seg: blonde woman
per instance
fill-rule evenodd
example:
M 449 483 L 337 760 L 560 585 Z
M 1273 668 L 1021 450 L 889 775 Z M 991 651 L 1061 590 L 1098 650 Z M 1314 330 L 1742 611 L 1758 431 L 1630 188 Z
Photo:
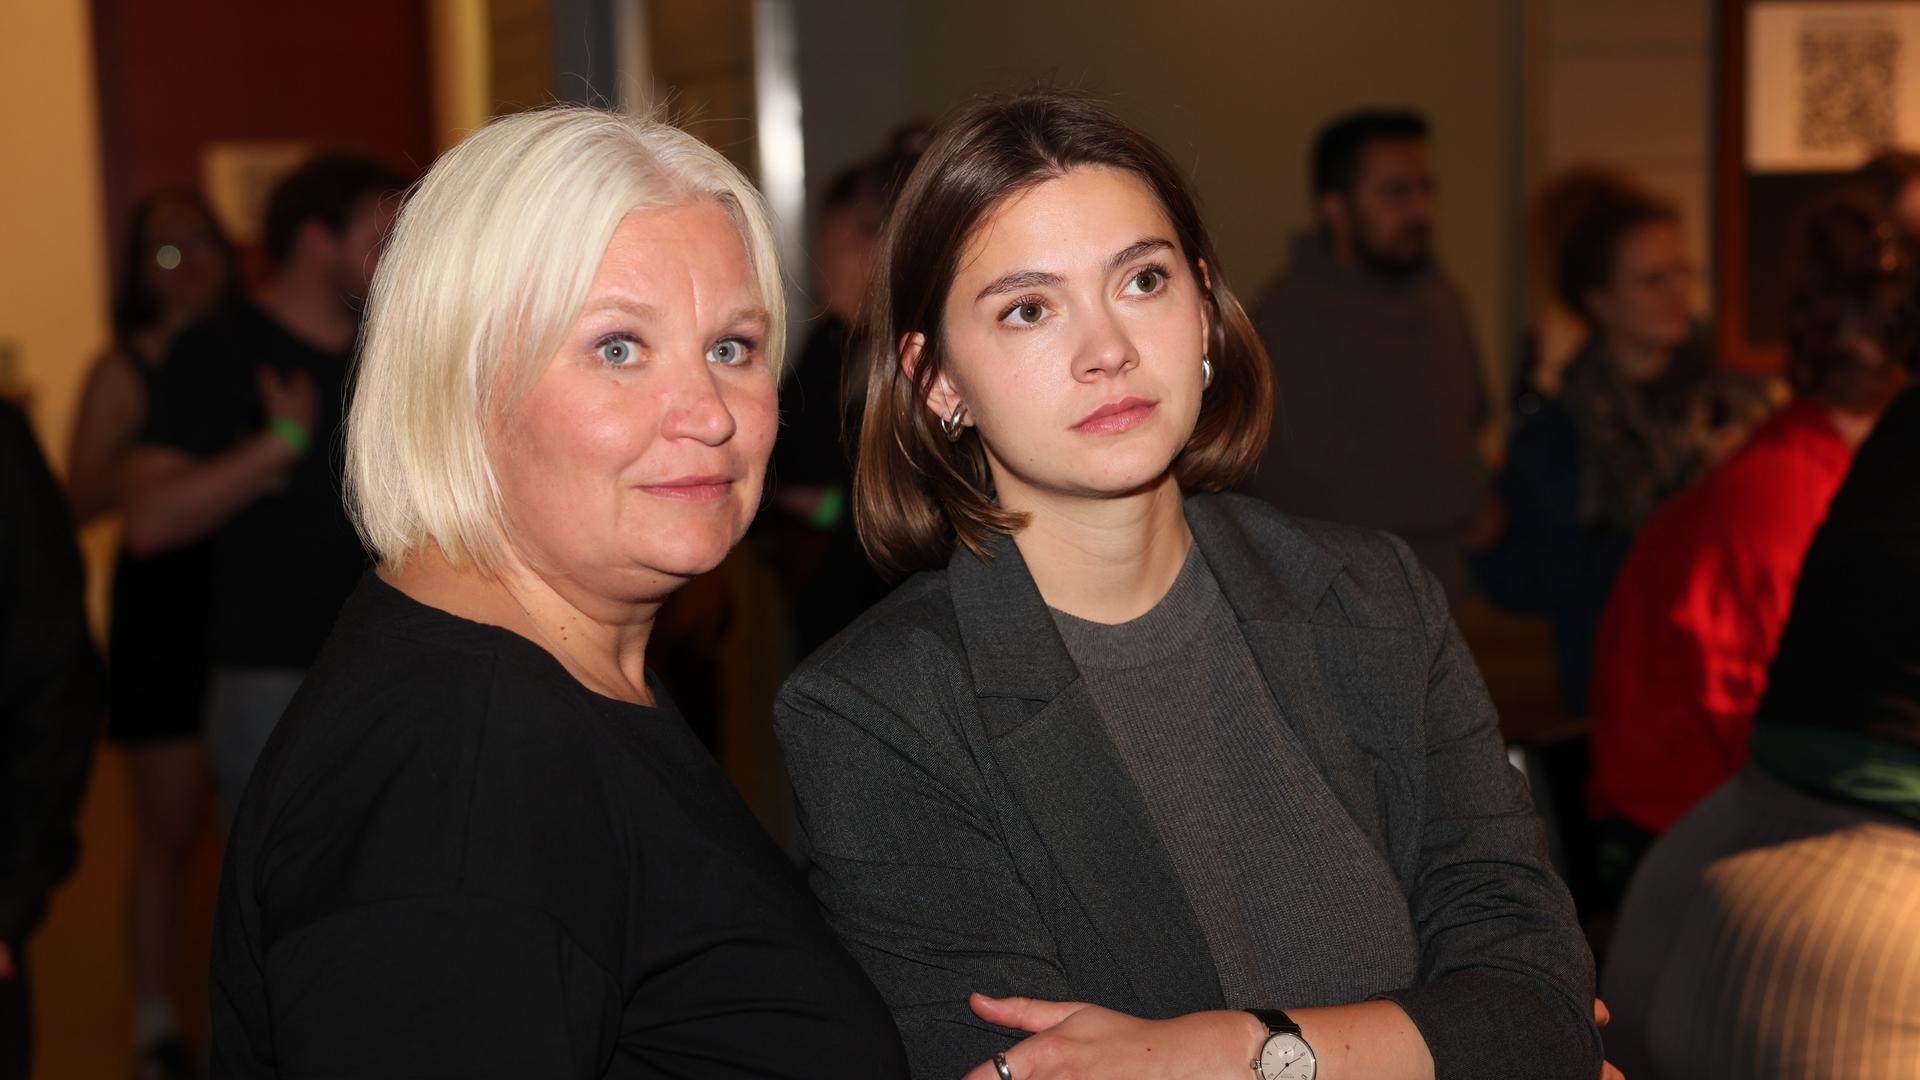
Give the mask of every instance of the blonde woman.
M 877 1077 L 902 1073 L 901 1049 L 881 1001 L 643 665 L 652 618 L 669 593 L 724 558 L 756 510 L 776 425 L 776 368 L 784 319 L 775 249 L 758 195 L 718 154 L 670 126 L 596 111 L 564 108 L 500 119 L 438 161 L 404 209 L 375 281 L 347 444 L 348 500 L 379 567 L 363 581 L 263 756 L 238 814 L 222 887 L 214 959 L 216 1076 Z

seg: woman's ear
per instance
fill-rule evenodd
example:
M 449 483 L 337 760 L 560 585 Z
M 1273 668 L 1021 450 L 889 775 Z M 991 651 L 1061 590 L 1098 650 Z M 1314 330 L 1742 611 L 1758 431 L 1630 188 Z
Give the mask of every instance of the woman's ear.
M 1203 289 L 1202 304 L 1202 351 L 1204 357 L 1210 353 L 1212 341 L 1211 332 L 1216 310 L 1209 267 L 1204 259 L 1197 259 L 1196 263 L 1199 279 Z
M 927 407 L 943 422 L 964 399 L 952 382 L 947 371 L 943 370 L 935 377 L 926 400 Z M 916 380 L 920 363 L 924 353 L 925 337 L 923 333 L 913 332 L 902 336 L 899 346 L 899 360 L 902 370 L 910 380 Z

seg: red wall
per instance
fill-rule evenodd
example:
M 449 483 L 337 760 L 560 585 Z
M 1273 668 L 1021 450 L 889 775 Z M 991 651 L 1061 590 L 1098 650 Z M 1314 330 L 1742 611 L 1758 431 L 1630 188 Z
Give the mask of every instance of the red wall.
M 92 0 L 106 207 L 111 256 L 118 261 L 126 213 L 141 196 L 161 186 L 199 184 L 201 153 L 207 143 L 235 139 L 307 139 L 324 145 L 371 152 L 413 176 L 432 160 L 431 82 L 425 0 Z

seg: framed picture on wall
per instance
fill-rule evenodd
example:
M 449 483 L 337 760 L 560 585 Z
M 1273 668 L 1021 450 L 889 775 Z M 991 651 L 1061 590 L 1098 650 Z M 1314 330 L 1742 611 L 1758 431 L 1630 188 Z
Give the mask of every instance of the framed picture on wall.
M 1795 239 L 1803 214 L 1823 193 L 1848 180 L 1876 153 L 1893 148 L 1920 148 L 1920 0 L 1725 0 L 1721 7 L 1721 69 L 1716 180 L 1720 352 L 1728 366 L 1760 373 L 1777 373 L 1784 366 L 1784 318 Z
M 202 186 L 222 228 L 238 245 L 253 246 L 261 244 L 267 200 L 278 182 L 308 159 L 316 148 L 303 140 L 229 140 L 208 143 L 202 154 Z

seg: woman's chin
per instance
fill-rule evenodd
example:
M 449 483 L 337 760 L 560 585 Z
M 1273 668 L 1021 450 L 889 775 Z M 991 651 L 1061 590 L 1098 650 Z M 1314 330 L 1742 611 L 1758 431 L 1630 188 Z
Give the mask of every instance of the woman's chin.
M 1100 463 L 1099 467 L 1088 471 L 1083 477 L 1083 488 L 1090 493 L 1102 497 L 1124 497 L 1150 490 L 1166 480 L 1171 471 L 1172 455 L 1147 454 L 1143 455 L 1129 455 Z
M 692 579 L 717 569 L 724 561 L 739 539 L 729 531 L 716 530 L 712 536 L 680 536 L 677 543 L 669 545 L 650 545 L 646 550 L 633 552 L 632 563 L 663 576 L 685 579 Z
M 1157 473 L 1146 473 L 1136 476 L 1105 476 L 1081 478 L 1054 485 L 1049 485 L 1042 490 L 1053 492 L 1057 495 L 1080 500 L 1112 500 L 1123 499 L 1150 493 L 1166 481 L 1168 474 L 1165 470 Z

